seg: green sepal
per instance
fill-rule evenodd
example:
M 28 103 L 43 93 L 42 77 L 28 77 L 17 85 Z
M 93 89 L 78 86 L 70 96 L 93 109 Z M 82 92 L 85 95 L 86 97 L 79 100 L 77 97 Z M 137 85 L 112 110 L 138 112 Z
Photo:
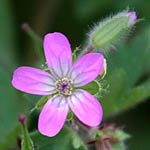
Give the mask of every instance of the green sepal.
M 80 138 L 79 136 L 74 133 L 73 135 L 72 133 L 72 143 L 74 148 L 77 149 L 83 150 L 87 150 L 87 148 L 83 142 Z
M 34 146 L 32 141 L 30 137 L 26 126 L 24 127 L 23 128 L 24 135 L 23 138 L 21 145 L 21 150 L 34 150 Z
M 131 137 L 130 136 L 130 135 L 121 130 L 117 130 L 113 133 L 113 137 L 114 137 L 120 140 L 121 141 L 123 141 Z
M 31 111 L 36 109 L 41 111 L 45 104 L 54 94 L 50 95 L 42 96 L 40 100 L 38 101 L 36 105 Z
M 92 138 L 95 139 L 101 140 L 104 135 L 103 132 L 102 132 L 99 130 L 95 130 L 92 135 Z
M 95 80 L 93 81 L 88 84 L 84 86 L 80 87 L 79 88 L 87 91 L 93 95 L 94 95 L 100 91 L 101 87 L 99 82 Z
M 72 59 L 74 63 L 76 60 L 76 54 L 74 53 L 72 53 Z
M 77 46 L 73 51 L 72 55 L 73 63 L 77 60 L 77 54 L 80 50 L 79 46 L 78 48 Z
M 49 68 L 45 68 L 44 71 L 49 72 L 47 73 L 51 74 L 51 70 L 50 72 Z
M 67 121 L 72 120 L 73 116 L 73 113 L 71 109 L 70 108 L 67 116 L 67 120 L 69 120 Z

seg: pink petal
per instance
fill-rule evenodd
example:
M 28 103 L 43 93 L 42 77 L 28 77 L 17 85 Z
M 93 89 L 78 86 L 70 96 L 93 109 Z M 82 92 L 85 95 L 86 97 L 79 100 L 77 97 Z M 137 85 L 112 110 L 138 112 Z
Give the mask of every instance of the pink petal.
M 69 104 L 72 110 L 78 118 L 80 121 L 89 126 L 97 126 L 101 123 L 102 119 L 102 117 L 103 113 L 102 108 L 100 104 L 92 95 L 87 92 L 83 90 L 76 90 L 70 98 L 69 96 Z
M 38 129 L 40 133 L 46 136 L 52 137 L 56 135 L 61 129 L 65 122 L 68 112 L 68 105 L 66 99 L 66 97 L 59 95 L 55 95 L 49 100 L 48 101 L 43 108 L 40 114 L 38 122 Z
M 48 73 L 42 70 L 33 68 L 31 67 L 20 67 L 14 71 L 13 77 L 12 84 L 15 88 L 24 92 L 30 93 L 31 94 L 44 95 L 48 95 L 56 92 L 55 87 L 55 79 Z
M 104 56 L 100 54 L 96 53 L 90 53 L 88 54 L 87 54 L 82 57 L 74 63 L 71 69 L 70 76 L 71 79 L 73 80 L 74 84 L 75 87 L 79 87 L 85 85 L 95 79 L 100 73 L 103 67 L 104 61 Z
M 129 23 L 128 22 L 129 25 L 135 22 L 137 18 L 136 13 L 137 12 L 129 12 L 124 15 L 126 16 L 130 16 Z
M 44 39 L 44 49 L 47 62 L 49 68 L 53 75 L 57 78 L 61 78 L 67 76 L 67 75 L 72 64 L 72 54 L 70 45 L 68 39 L 63 34 L 55 32 L 56 33 L 51 33 L 46 35 Z

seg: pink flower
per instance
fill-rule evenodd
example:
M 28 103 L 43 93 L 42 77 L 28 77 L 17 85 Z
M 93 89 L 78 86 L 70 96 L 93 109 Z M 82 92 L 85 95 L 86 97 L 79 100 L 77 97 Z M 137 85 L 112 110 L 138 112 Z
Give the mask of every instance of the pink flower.
M 102 108 L 100 104 L 91 94 L 86 91 L 78 88 L 83 86 L 95 79 L 100 73 L 102 69 L 104 63 L 104 59 L 103 55 L 96 53 L 90 53 L 85 55 L 79 59 L 72 65 L 72 54 L 70 45 L 68 40 L 63 34 L 55 32 L 56 33 L 47 34 L 44 39 L 44 50 L 48 67 L 51 72 L 51 74 L 42 70 L 29 67 L 20 67 L 14 71 L 12 83 L 15 88 L 24 92 L 32 94 L 43 95 L 48 95 L 56 93 L 55 96 L 51 97 L 44 106 L 40 114 L 38 122 L 38 128 L 41 134 L 51 137 L 56 135 L 61 129 L 65 122 L 68 113 L 69 107 L 71 108 L 74 113 L 78 118 L 81 121 L 85 124 L 89 126 L 95 126 L 99 125 L 102 119 Z

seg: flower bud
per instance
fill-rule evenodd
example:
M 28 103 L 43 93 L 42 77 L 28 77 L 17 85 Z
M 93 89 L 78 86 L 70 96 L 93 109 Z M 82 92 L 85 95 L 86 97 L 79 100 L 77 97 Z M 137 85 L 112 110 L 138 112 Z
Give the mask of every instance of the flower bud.
M 34 29 L 33 31 L 32 28 L 28 25 L 30 24 L 25 23 L 21 25 L 21 29 L 26 32 L 33 41 L 36 47 L 36 49 L 38 49 L 40 53 L 40 57 L 42 53 L 42 56 L 44 56 L 43 49 L 43 41 L 39 35 L 35 32 L 34 33 Z
M 91 33 L 90 36 L 90 45 L 91 45 L 95 48 L 104 48 L 108 46 L 113 43 L 121 36 L 129 30 L 136 22 L 136 13 L 134 12 L 122 12 L 108 19 L 104 20 L 104 21 L 99 23 L 94 29 Z
M 26 23 L 25 23 L 21 25 L 21 29 L 25 31 L 28 31 L 30 28 L 28 24 Z
M 129 12 L 125 14 L 125 16 L 129 16 L 129 18 L 128 25 L 129 25 L 135 22 L 137 17 L 136 14 L 136 12 Z
M 20 114 L 18 117 L 18 121 L 24 126 L 25 124 L 26 116 L 24 114 Z

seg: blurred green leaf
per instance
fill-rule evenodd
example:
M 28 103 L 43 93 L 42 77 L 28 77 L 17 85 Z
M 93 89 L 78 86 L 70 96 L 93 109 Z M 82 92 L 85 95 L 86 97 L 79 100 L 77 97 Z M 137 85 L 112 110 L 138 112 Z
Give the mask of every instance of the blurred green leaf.
M 122 70 L 116 70 L 112 72 L 110 76 L 108 76 L 106 80 L 107 80 L 110 86 L 110 87 L 108 90 L 110 91 L 101 96 L 103 97 L 99 99 L 102 101 L 100 101 L 103 107 L 104 115 L 105 117 L 108 116 L 115 114 L 130 108 L 141 102 L 150 95 L 150 82 L 146 82 L 142 85 L 127 90 L 126 85 L 127 80 L 127 76 L 125 72 Z
M 144 87 L 147 92 L 148 96 L 150 95 L 149 90 L 150 92 L 150 79 L 148 80 L 146 80 L 143 84 L 142 82 L 141 86 L 145 86 Z
M 114 142 L 110 145 L 112 145 L 113 150 L 125 150 L 126 148 L 124 143 L 116 143 Z
M 24 100 L 18 92 L 17 94 L 17 90 L 12 87 L 11 83 L 11 79 L 8 73 L 9 72 L 7 72 L 1 68 L 0 69 L 0 87 L 1 95 L 0 104 L 1 102 L 0 109 L 0 123 L 1 121 L 0 128 L 0 140 L 4 139 L 5 135 L 6 135 L 16 126 L 18 119 L 17 121 L 18 114 L 24 112 L 24 108 L 28 105 L 27 104 Z
M 34 150 L 34 146 L 32 141 L 29 135 L 28 131 L 26 127 L 23 127 L 24 136 L 21 144 L 21 150 Z
M 126 95 L 119 101 L 118 100 L 117 108 L 119 109 L 114 110 L 114 114 L 116 112 L 125 110 L 130 108 L 131 107 L 132 107 L 139 103 L 143 101 L 149 96 L 150 96 L 150 89 L 145 88 L 147 87 L 142 86 L 138 86 L 138 87 L 133 88 L 127 91 Z
M 116 105 L 123 95 L 124 92 L 126 88 L 127 75 L 126 74 L 122 69 L 118 69 L 114 71 L 108 76 L 108 74 L 105 79 L 105 81 L 106 79 L 109 85 L 109 87 L 108 91 L 101 96 L 101 94 L 99 98 L 100 102 L 102 105 L 104 113 L 104 117 L 105 117 L 111 114 L 117 109 L 117 105 Z
M 74 149 L 71 143 L 72 142 L 71 139 L 72 134 L 69 129 L 64 126 L 60 133 L 54 137 L 53 138 L 47 137 L 42 135 L 37 131 L 31 134 L 31 137 L 36 146 L 40 149 L 37 150 L 74 150 Z
M 128 79 L 128 87 L 133 87 L 134 85 L 138 80 L 144 73 L 147 68 L 147 62 L 149 65 L 150 47 L 149 43 L 150 39 L 150 27 L 145 26 L 143 30 L 128 44 L 124 44 L 118 51 L 112 60 L 112 64 L 110 61 L 110 69 L 113 70 L 115 65 L 116 68 L 123 68 L 126 73 L 127 73 Z
M 11 83 L 11 77 L 13 69 L 17 66 L 17 54 L 15 53 L 17 49 L 16 40 L 16 27 L 14 21 L 14 15 L 12 11 L 12 7 L 11 2 L 10 0 L 1 0 L 0 3 L 0 34 L 1 32 L 0 39 L 0 53 L 1 51 L 0 60 L 0 104 L 1 102 L 0 109 L 0 123 L 1 121 L 0 128 L 0 141 L 5 139 L 5 136 L 8 135 L 9 131 L 13 131 L 11 130 L 16 126 L 17 122 L 17 117 L 19 113 L 24 111 L 25 103 L 24 99 L 22 98 L 12 86 Z
M 4 141 L 0 143 L 0 149 L 3 150 L 7 150 L 12 148 L 16 150 L 17 150 L 19 145 L 18 144 L 19 140 L 19 136 L 21 133 L 21 126 L 19 125 L 17 125 L 16 128 L 15 128 L 10 132 L 8 136 L 7 136 L 2 140 Z
M 93 95 L 94 95 L 100 91 L 101 87 L 99 83 L 95 80 L 86 85 L 81 87 L 79 87 L 79 89 L 83 89 L 87 91 Z

